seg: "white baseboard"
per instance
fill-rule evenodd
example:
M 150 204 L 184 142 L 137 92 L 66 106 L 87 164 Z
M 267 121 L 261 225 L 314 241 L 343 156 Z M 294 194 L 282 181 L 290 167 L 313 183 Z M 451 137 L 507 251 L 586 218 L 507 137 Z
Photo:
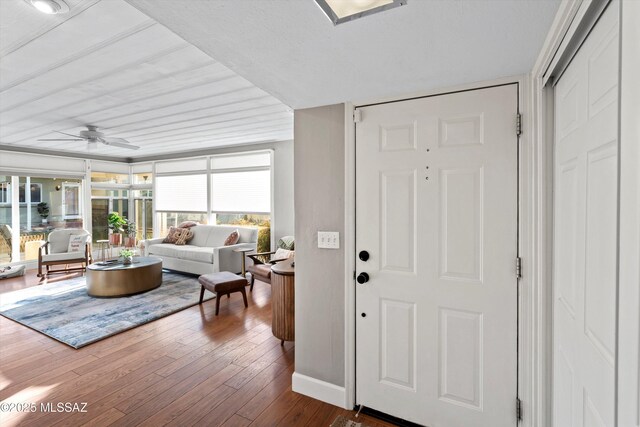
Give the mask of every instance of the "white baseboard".
M 351 408 L 345 408 L 345 388 L 301 374 L 294 372 L 292 379 L 292 388 L 294 392 L 300 393 L 321 401 L 346 409 L 353 409 Z

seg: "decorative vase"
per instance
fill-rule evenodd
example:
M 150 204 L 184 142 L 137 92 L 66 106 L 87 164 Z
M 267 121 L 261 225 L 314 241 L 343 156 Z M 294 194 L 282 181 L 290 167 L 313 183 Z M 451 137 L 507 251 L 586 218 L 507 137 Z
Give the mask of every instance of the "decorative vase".
M 46 224 L 48 223 L 48 219 L 46 218 L 42 218 L 42 224 Z
M 124 265 L 128 265 L 132 263 L 133 261 L 133 256 L 127 256 L 123 257 L 123 263 Z
M 121 234 L 117 233 L 112 233 L 109 237 L 109 243 L 113 246 L 120 246 L 121 242 Z

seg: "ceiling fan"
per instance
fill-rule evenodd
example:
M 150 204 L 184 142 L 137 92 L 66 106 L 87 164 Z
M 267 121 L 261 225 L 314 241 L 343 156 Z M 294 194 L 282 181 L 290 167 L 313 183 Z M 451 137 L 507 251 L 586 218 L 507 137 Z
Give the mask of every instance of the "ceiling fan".
M 89 147 L 97 145 L 98 142 L 107 145 L 136 150 L 140 148 L 140 147 L 133 145 L 128 141 L 126 139 L 114 137 L 105 137 L 103 132 L 98 131 L 98 127 L 93 125 L 86 125 L 87 129 L 79 132 L 79 135 L 74 135 L 58 131 L 54 132 L 73 137 L 73 139 L 69 138 L 49 139 L 38 139 L 38 141 L 85 141 L 89 143 Z

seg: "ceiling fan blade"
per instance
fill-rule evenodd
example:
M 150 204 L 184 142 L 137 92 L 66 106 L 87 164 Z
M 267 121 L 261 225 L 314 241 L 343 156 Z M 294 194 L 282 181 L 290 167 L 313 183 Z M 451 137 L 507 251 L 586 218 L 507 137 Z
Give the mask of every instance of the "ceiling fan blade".
M 106 143 L 122 143 L 129 144 L 131 143 L 127 140 L 123 138 L 111 137 L 102 137 L 99 139 L 101 139 Z
M 107 141 L 105 137 L 102 142 L 106 145 L 114 146 L 124 148 L 136 150 L 137 150 L 141 147 L 133 145 L 129 143 L 123 143 L 115 141 Z
M 69 134 L 64 132 L 58 131 L 54 131 L 56 132 L 64 135 L 71 136 L 75 138 L 76 138 L 85 139 L 81 137 L 83 136 Z
M 84 139 L 38 139 L 38 141 L 84 141 Z

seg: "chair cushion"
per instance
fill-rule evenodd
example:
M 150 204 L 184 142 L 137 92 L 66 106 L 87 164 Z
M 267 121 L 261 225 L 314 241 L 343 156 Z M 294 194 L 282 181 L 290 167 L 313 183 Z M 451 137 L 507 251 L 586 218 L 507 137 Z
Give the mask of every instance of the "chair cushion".
M 55 229 L 50 233 L 48 237 L 49 247 L 49 254 L 62 253 L 66 253 L 68 249 L 70 236 L 75 235 L 90 235 L 87 231 L 83 229 Z
M 255 264 L 248 267 L 247 270 L 249 272 L 256 276 L 260 276 L 268 278 L 270 278 L 271 274 L 271 266 L 269 263 L 268 265 L 262 264 Z
M 66 253 L 43 254 L 42 257 L 42 262 L 50 262 L 72 260 L 77 260 L 78 262 L 85 261 L 84 252 L 68 252 L 70 253 L 64 252 Z
M 194 261 L 209 263 L 213 263 L 213 248 L 192 246 L 192 245 L 179 246 L 174 244 L 161 243 L 159 244 L 151 245 L 148 250 L 149 255 L 163 256 Z

